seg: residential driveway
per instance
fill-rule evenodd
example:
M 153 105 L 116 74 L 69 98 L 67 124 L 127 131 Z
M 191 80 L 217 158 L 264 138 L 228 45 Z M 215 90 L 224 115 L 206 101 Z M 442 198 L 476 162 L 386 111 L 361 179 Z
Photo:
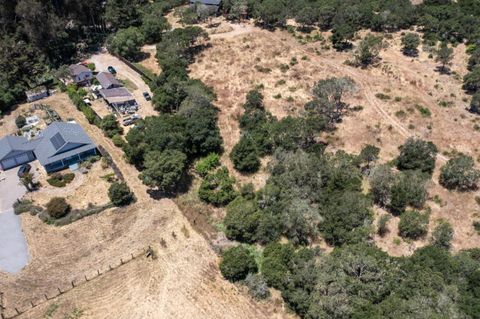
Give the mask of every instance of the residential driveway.
M 93 62 L 96 67 L 96 71 L 107 71 L 108 66 L 113 66 L 117 72 L 116 77 L 119 79 L 127 79 L 136 86 L 136 89 L 127 88 L 132 93 L 140 107 L 138 114 L 143 117 L 155 115 L 159 114 L 154 110 L 151 102 L 144 99 L 143 92 L 148 92 L 152 97 L 152 93 L 149 87 L 143 80 L 141 76 L 127 65 L 116 57 L 110 54 L 106 51 L 99 52 L 91 56 L 88 62 Z
M 17 273 L 27 264 L 29 259 L 28 248 L 25 237 L 23 233 L 20 217 L 14 214 L 13 209 L 13 204 L 25 194 L 26 190 L 24 186 L 20 185 L 19 178 L 17 177 L 18 167 L 4 172 L 0 170 L 0 271 L 4 271 L 10 273 Z

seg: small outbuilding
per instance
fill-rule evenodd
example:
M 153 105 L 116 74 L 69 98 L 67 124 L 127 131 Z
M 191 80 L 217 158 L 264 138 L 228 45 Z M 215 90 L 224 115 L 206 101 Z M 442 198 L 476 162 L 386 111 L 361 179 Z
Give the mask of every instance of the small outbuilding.
M 107 89 L 116 88 L 122 87 L 122 85 L 111 73 L 107 72 L 99 72 L 101 73 L 97 74 L 96 78 L 102 87 L 103 89 Z
M 39 86 L 39 87 L 29 90 L 25 92 L 27 97 L 27 102 L 31 102 L 39 100 L 43 98 L 48 97 L 48 89 L 44 86 Z
M 93 75 L 92 71 L 85 66 L 81 64 L 75 64 L 69 66 L 69 70 L 71 78 L 71 79 L 75 84 L 82 85 L 89 85 L 92 79 L 93 79 Z

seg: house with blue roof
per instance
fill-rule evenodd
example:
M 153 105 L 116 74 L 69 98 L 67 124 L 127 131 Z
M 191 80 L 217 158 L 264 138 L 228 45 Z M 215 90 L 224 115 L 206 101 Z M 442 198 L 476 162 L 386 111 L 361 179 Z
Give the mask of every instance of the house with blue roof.
M 6 136 L 0 140 L 0 169 L 5 170 L 10 169 L 35 160 L 38 160 L 48 173 L 64 169 L 70 166 L 85 160 L 97 154 L 97 150 L 96 146 L 80 125 L 75 123 L 53 122 L 36 139 L 28 140 L 24 137 L 12 136 Z

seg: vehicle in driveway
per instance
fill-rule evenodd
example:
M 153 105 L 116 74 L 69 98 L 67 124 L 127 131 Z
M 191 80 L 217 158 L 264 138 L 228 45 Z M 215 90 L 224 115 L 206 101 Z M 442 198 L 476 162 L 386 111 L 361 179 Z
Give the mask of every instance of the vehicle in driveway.
M 108 66 L 107 70 L 112 74 L 116 74 L 117 73 L 114 67 L 112 66 Z
M 21 165 L 18 171 L 17 175 L 21 178 L 25 175 L 30 172 L 31 168 L 31 165 L 29 164 L 25 164 Z
M 151 99 L 151 97 L 149 93 L 147 92 L 143 92 L 143 95 L 146 101 L 150 101 Z
M 124 126 L 128 126 L 134 124 L 134 122 L 135 122 L 141 118 L 139 115 L 135 114 L 131 116 L 124 119 L 122 123 L 123 123 Z

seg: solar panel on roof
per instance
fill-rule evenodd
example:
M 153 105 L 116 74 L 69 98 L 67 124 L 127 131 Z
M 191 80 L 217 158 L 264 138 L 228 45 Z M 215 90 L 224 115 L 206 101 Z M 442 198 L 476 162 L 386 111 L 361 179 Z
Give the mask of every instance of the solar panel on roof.
M 59 149 L 66 143 L 64 139 L 61 135 L 60 133 L 56 133 L 50 140 L 53 145 L 57 151 Z

